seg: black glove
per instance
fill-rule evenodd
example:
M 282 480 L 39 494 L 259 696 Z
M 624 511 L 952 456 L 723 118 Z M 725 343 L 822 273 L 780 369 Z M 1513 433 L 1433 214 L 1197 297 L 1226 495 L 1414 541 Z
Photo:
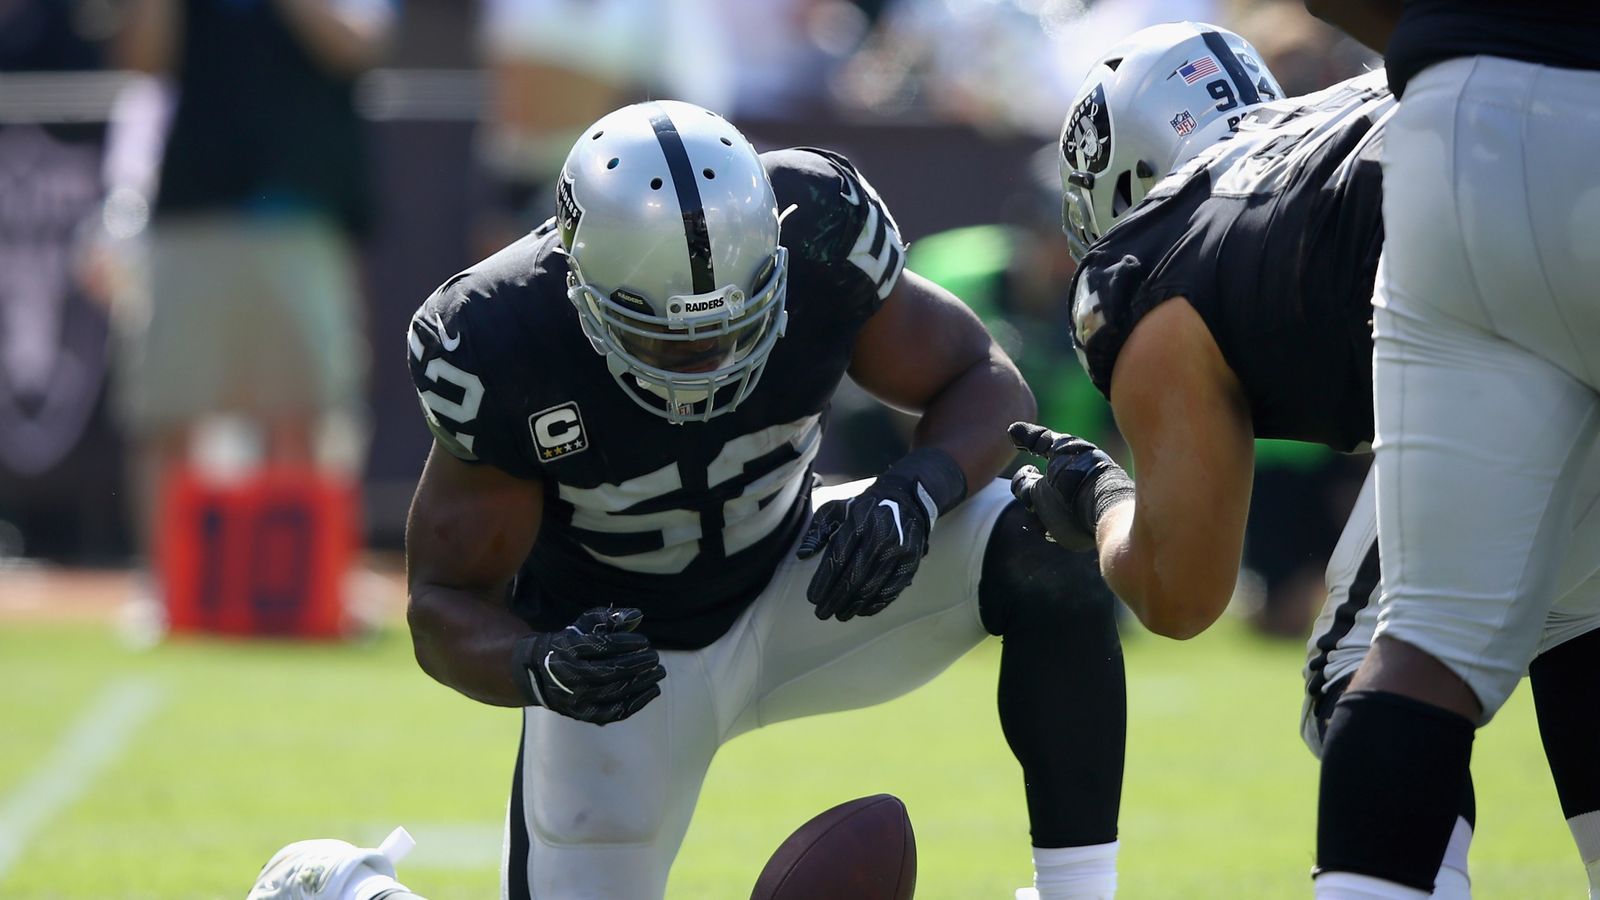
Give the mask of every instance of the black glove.
M 886 608 L 911 581 L 927 549 L 931 529 L 939 514 L 958 504 L 966 495 L 965 477 L 956 461 L 943 451 L 927 447 L 908 454 L 854 498 L 830 500 L 815 512 L 796 554 L 802 560 L 824 553 L 806 591 L 819 619 L 835 617 L 842 622 L 859 615 L 873 615 Z
M 562 631 L 534 633 L 518 641 L 514 655 L 519 682 L 530 705 L 541 706 L 571 718 L 600 725 L 628 718 L 660 694 L 658 683 L 666 675 L 656 651 L 645 636 L 633 632 L 643 619 L 639 609 L 601 607 L 588 610 Z
M 1019 450 L 1045 457 L 1048 462 L 1043 474 L 1033 465 L 1022 466 L 1013 476 L 1011 486 L 1014 496 L 1042 522 L 1050 538 L 1072 551 L 1095 550 L 1097 523 L 1108 509 L 1133 495 L 1135 485 L 1124 469 L 1092 443 L 1072 435 L 1056 433 L 1036 424 L 1019 422 L 1011 425 L 1007 431 Z

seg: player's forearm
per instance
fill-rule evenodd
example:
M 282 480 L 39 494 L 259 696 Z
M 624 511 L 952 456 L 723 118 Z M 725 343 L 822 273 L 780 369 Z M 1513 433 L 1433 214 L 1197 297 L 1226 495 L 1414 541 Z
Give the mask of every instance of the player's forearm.
M 1108 511 L 1099 522 L 1096 536 L 1102 573 L 1108 585 L 1151 632 L 1184 641 L 1203 632 L 1222 614 L 1232 593 L 1234 578 L 1221 576 L 1215 565 L 1194 566 L 1175 552 L 1161 553 L 1154 538 L 1136 521 L 1135 501 L 1129 499 Z
M 942 390 L 926 408 L 915 431 L 913 443 L 918 447 L 935 447 L 949 453 L 963 471 L 970 493 L 980 489 L 999 474 L 1014 457 L 1016 451 L 1005 431 L 1012 422 L 1034 420 L 1037 410 L 1034 396 L 1011 361 L 996 350 L 989 358 L 969 368 Z
M 476 593 L 425 583 L 413 584 L 407 614 L 418 664 L 431 678 L 479 702 L 503 707 L 523 707 L 527 701 L 514 676 L 514 651 L 517 641 L 532 631 L 517 615 Z
M 1385 52 L 1401 13 L 1402 0 L 1305 0 L 1306 9 L 1320 19 L 1342 30 L 1367 47 L 1381 54 Z

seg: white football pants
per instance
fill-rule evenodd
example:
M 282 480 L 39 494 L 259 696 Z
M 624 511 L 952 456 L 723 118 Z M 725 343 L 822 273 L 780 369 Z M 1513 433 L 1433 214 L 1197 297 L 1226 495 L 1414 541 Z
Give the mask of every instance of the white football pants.
M 664 896 L 670 866 L 688 827 L 707 770 L 719 745 L 746 731 L 783 720 L 877 704 L 909 692 L 933 678 L 987 636 L 979 617 L 978 590 L 989 533 L 1011 497 L 1008 482 L 997 479 L 939 520 L 913 583 L 881 613 L 844 622 L 817 619 L 805 593 L 821 554 L 801 562 L 790 551 L 768 585 L 727 634 L 702 650 L 660 652 L 667 673 L 660 696 L 629 719 L 600 727 L 537 708 L 526 708 L 518 785 L 508 813 L 502 896 L 540 900 L 648 900 Z M 867 480 L 819 489 L 813 495 L 813 508 L 835 498 L 856 495 L 872 482 Z
M 1321 756 L 1321 719 L 1332 713 L 1330 708 L 1316 709 L 1326 690 L 1351 677 L 1369 651 L 1378 622 L 1379 555 L 1374 472 L 1370 470 L 1327 565 L 1326 576 L 1327 597 L 1307 642 L 1307 664 L 1303 672 L 1308 688 L 1302 707 L 1301 736 L 1314 755 Z M 1539 654 L 1600 627 L 1600 559 L 1569 552 L 1558 577 L 1560 598 L 1546 618 L 1537 649 Z M 1575 535 L 1588 535 L 1591 547 L 1600 528 L 1600 451 L 1589 455 L 1580 485 L 1578 506 L 1588 512 L 1575 528 Z
M 1384 168 L 1386 242 L 1375 295 L 1376 498 L 1383 579 L 1375 634 L 1405 641 L 1435 656 L 1470 686 L 1483 706 L 1483 723 L 1499 709 L 1540 647 L 1548 613 L 1591 615 L 1598 600 L 1592 591 L 1560 598 L 1559 578 L 1569 556 L 1590 567 L 1600 559 L 1600 529 L 1581 481 L 1600 422 L 1600 220 L 1600 72 L 1557 69 L 1490 57 L 1472 57 L 1436 64 L 1414 77 L 1386 130 Z

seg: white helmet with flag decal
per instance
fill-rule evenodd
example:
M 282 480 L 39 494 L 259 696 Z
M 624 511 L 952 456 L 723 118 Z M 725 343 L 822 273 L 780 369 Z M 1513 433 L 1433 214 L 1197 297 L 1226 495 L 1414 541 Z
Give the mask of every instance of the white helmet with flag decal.
M 568 291 L 586 334 L 624 391 L 643 407 L 676 423 L 706 420 L 732 410 L 752 392 L 786 323 L 787 253 L 778 243 L 779 214 L 774 193 L 755 148 L 726 119 L 701 107 L 678 101 L 655 101 L 628 106 L 603 117 L 581 135 L 566 160 L 558 183 L 557 224 L 569 264 Z
M 1061 132 L 1059 160 L 1063 191 L 1063 225 L 1076 260 L 1161 179 L 1208 146 L 1234 132 L 1246 112 L 1283 94 L 1258 51 L 1237 33 L 1203 23 L 1181 22 L 1157 25 L 1135 32 L 1096 61 L 1077 93 Z

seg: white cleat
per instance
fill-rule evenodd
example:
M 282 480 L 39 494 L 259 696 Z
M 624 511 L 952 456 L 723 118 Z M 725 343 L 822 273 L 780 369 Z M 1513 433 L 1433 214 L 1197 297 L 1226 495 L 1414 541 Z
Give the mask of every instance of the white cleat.
M 1015 892 L 1015 900 L 1039 900 L 1039 893 L 1034 887 L 1019 888 Z
M 359 848 L 343 840 L 321 839 L 294 842 L 279 850 L 263 868 L 246 900 L 371 900 L 383 892 L 404 888 L 396 879 L 395 865 L 414 848 L 415 842 L 404 828 L 395 828 L 378 849 Z

